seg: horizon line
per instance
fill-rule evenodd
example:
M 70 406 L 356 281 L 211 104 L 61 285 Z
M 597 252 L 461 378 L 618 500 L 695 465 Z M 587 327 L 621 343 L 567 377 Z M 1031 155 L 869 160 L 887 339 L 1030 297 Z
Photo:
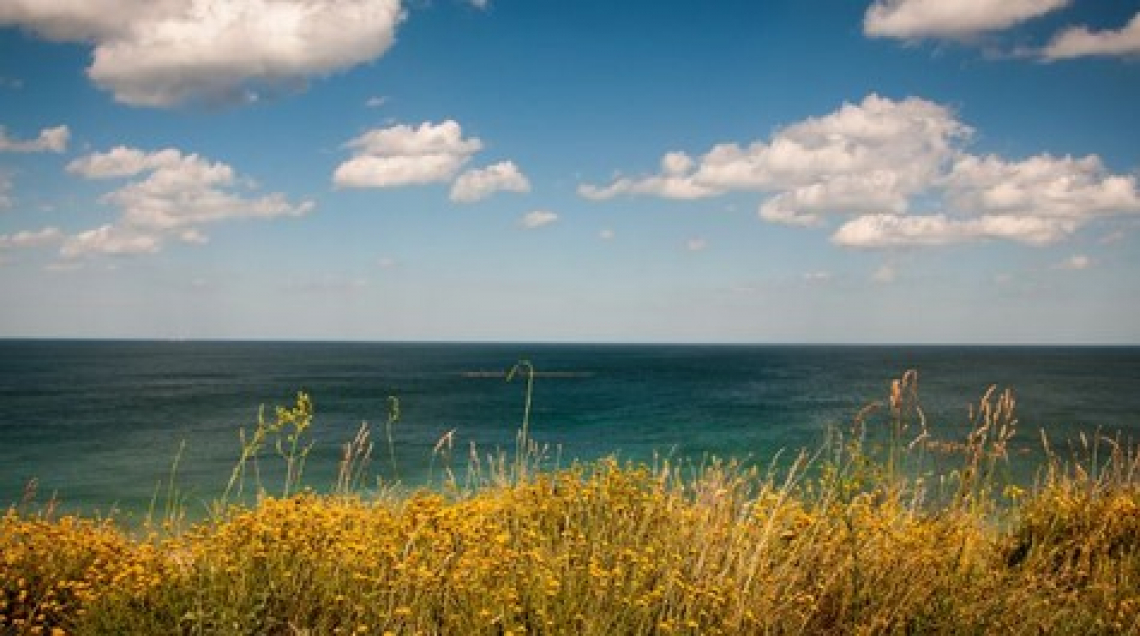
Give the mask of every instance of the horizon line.
M 133 336 L 0 336 L 0 342 L 103 342 L 166 343 L 301 344 L 420 345 L 488 345 L 563 346 L 659 346 L 718 347 L 969 347 L 1022 348 L 1140 348 L 1140 342 L 1078 342 L 920 341 L 743 341 L 689 340 L 568 340 L 539 339 L 533 340 L 464 339 L 362 339 L 250 337 L 173 337 Z

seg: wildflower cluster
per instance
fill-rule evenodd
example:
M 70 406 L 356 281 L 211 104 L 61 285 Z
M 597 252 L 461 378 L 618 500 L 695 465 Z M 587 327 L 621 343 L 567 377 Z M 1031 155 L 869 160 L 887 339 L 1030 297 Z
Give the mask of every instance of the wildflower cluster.
M 66 516 L 56 519 L 18 514 L 10 509 L 0 520 L 0 633 L 63 634 L 66 626 L 81 621 L 88 607 L 110 599 L 123 600 L 149 595 L 153 590 L 169 583 L 172 573 L 169 560 L 161 554 L 158 542 L 131 540 L 110 524 Z
M 516 634 L 1011 633 L 1140 634 L 1140 458 L 1124 444 L 1114 443 L 1108 456 L 1088 464 L 1050 465 L 1047 481 L 1034 490 L 997 489 L 988 466 L 992 447 L 1011 436 L 1011 400 L 972 423 L 963 465 L 945 496 L 927 499 L 903 449 L 924 450 L 928 429 L 904 420 L 917 378 L 909 375 L 892 389 L 883 431 L 892 446 L 877 455 L 864 448 L 862 431 L 819 453 L 766 471 L 736 463 L 622 465 L 612 460 L 494 480 L 478 490 L 365 495 L 338 487 L 331 495 L 306 490 L 216 507 L 215 517 L 166 537 L 125 535 L 109 523 L 8 513 L 0 525 L 0 634 L 496 634 Z M 286 433 L 282 458 L 298 458 L 287 435 L 307 429 L 311 408 L 306 399 L 298 409 L 278 415 L 278 422 L 304 422 Z M 878 427 L 864 412 L 857 427 Z

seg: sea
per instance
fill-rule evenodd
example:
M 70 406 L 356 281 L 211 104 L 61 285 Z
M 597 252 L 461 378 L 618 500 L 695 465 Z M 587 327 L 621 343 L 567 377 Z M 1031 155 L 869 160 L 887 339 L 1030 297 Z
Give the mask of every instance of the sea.
M 437 487 L 449 468 L 461 481 L 472 460 L 513 454 L 523 422 L 550 469 L 612 456 L 622 462 L 700 465 L 718 459 L 768 466 L 788 461 L 800 450 L 816 451 L 834 431 L 847 431 L 862 407 L 887 398 L 891 380 L 914 369 L 928 428 L 937 439 L 961 439 L 970 428 L 970 409 L 991 386 L 1013 391 L 1017 401 L 1017 432 L 1011 445 L 1012 471 L 1028 478 L 1041 459 L 1042 432 L 1060 452 L 1074 452 L 1082 440 L 1102 436 L 1126 442 L 1140 438 L 1140 347 L 525 344 L 19 340 L 0 340 L 0 506 L 48 504 L 65 511 L 136 518 L 175 493 L 181 505 L 204 511 L 224 490 L 260 412 L 271 421 L 275 407 L 293 405 L 299 391 L 308 394 L 315 406 L 302 482 L 319 491 L 333 486 L 344 447 L 367 422 L 374 445 L 363 486 Z M 277 450 L 269 443 L 258 461 L 267 492 L 280 491 Z

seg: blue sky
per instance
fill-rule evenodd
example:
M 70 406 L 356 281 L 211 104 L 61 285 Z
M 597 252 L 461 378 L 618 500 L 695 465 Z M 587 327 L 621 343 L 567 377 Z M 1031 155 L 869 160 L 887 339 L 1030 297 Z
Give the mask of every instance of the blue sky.
M 796 1 L 402 0 L 3 0 L 0 17 L 0 337 L 83 337 L 684 342 L 1140 343 L 1140 2 L 1132 0 L 800 0 Z

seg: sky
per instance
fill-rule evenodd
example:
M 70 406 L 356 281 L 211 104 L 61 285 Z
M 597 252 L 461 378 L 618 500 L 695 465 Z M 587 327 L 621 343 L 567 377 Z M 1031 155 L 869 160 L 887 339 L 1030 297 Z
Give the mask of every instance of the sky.
M 1140 0 L 428 0 L 0 0 L 0 337 L 271 339 L 297 340 L 818 343 L 1140 344 Z

